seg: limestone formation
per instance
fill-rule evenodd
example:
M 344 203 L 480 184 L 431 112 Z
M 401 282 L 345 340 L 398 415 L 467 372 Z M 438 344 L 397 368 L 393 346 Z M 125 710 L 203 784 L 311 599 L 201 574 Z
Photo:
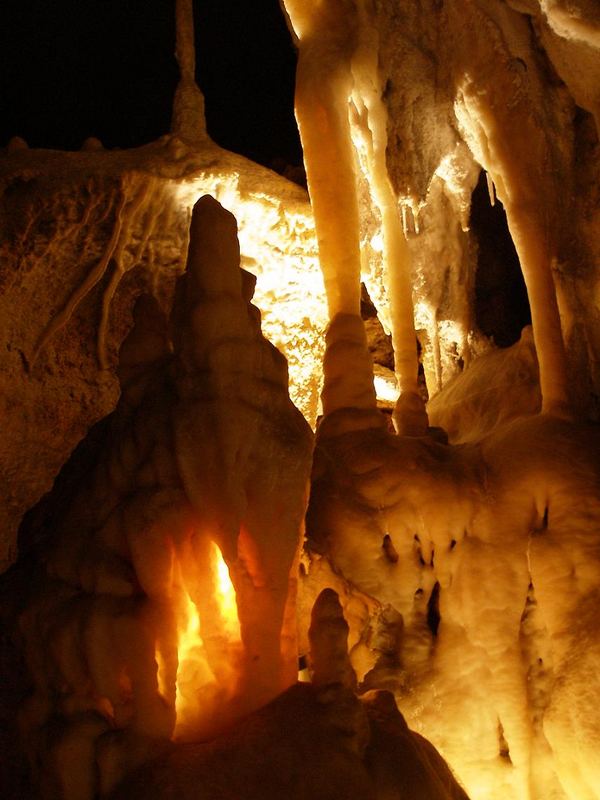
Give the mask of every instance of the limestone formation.
M 248 800 L 315 797 L 333 800 L 374 800 L 378 798 L 397 797 L 403 800 L 468 800 L 441 757 L 427 741 L 409 730 L 391 695 L 386 692 L 371 692 L 359 700 L 349 687 L 356 682 L 347 662 L 337 676 L 326 651 L 332 646 L 339 655 L 338 665 L 344 660 L 346 635 L 341 609 L 335 592 L 326 589 L 315 606 L 311 628 L 313 645 L 312 663 L 325 668 L 326 673 L 315 671 L 312 684 L 300 683 L 242 722 L 232 734 L 221 736 L 209 744 L 174 745 L 128 778 L 111 796 L 111 800 L 135 800 L 146 796 L 150 786 L 155 800 L 166 800 L 170 797 L 233 800 L 242 797 Z M 334 624 L 334 642 L 328 642 Z
M 91 137 L 76 154 L 34 150 L 15 136 L 0 159 L 0 265 L 2 545 L 2 594 L 7 686 L 0 700 L 10 799 L 77 800 L 132 798 L 434 800 L 559 800 L 599 800 L 600 594 L 600 299 L 600 14 L 593 0 L 281 0 L 298 52 L 296 109 L 310 193 L 211 142 L 195 77 L 192 0 L 175 0 L 179 73 L 170 134 L 131 151 L 109 151 Z M 502 212 L 527 290 L 532 321 L 504 350 L 480 332 L 475 301 L 487 230 L 470 230 L 478 184 Z M 362 281 L 374 306 L 367 330 L 361 317 Z
M 251 304 L 255 277 L 240 270 L 235 220 L 209 196 L 195 204 L 186 272 L 179 281 L 169 328 L 155 301 L 147 297 L 136 304 L 136 324 L 122 346 L 119 366 L 122 394 L 115 413 L 102 424 L 100 441 L 94 437 L 84 470 L 76 457 L 29 533 L 37 541 L 29 553 L 36 579 L 30 587 L 25 571 L 17 626 L 33 691 L 19 710 L 20 738 L 28 754 L 33 782 L 44 794 L 72 800 L 105 794 L 123 774 L 169 738 L 207 737 L 272 698 L 296 680 L 295 608 L 296 574 L 313 440 L 310 428 L 288 397 L 286 359 L 261 335 L 259 311 Z M 229 583 L 233 603 L 218 601 Z
M 321 586 L 335 586 L 351 621 L 350 657 L 362 686 L 390 689 L 410 726 L 428 738 L 441 751 L 473 798 L 596 798 L 600 789 L 598 753 L 600 728 L 589 700 L 600 692 L 595 666 L 600 655 L 600 629 L 592 611 L 600 592 L 598 431 L 596 426 L 570 424 L 542 415 L 509 421 L 502 410 L 494 416 L 497 425 L 485 434 L 485 416 L 473 443 L 454 448 L 429 439 L 395 437 L 383 426 L 357 424 L 365 415 L 357 409 L 337 412 L 324 419 L 318 431 L 307 530 L 309 558 L 305 571 L 306 592 L 313 597 Z M 478 415 L 474 400 L 465 395 L 471 415 Z M 356 615 L 357 598 L 363 596 L 362 609 Z M 460 405 L 458 381 L 453 401 Z
M 308 204 L 304 190 L 242 157 L 222 150 L 208 140 L 200 149 L 172 136 L 135 150 L 67 153 L 21 150 L 0 157 L 0 286 L 0 335 L 6 344 L 0 357 L 3 391 L 0 401 L 4 428 L 0 443 L 0 470 L 2 477 L 0 557 L 5 567 L 16 559 L 16 532 L 22 516 L 51 488 L 54 477 L 90 426 L 114 409 L 120 392 L 114 371 L 119 347 L 130 329 L 134 302 L 141 293 L 152 292 L 167 313 L 170 308 L 175 280 L 184 268 L 191 208 L 200 195 L 210 193 L 236 214 L 239 223 L 242 266 L 257 276 L 256 302 L 261 306 L 264 331 L 289 358 L 292 398 L 312 424 L 316 421 L 326 308 Z

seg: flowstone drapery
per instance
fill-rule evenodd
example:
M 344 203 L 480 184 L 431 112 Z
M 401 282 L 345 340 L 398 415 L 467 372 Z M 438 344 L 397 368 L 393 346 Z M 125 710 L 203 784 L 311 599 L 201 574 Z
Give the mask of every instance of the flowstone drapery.
M 600 632 L 589 611 L 600 591 L 597 529 L 599 472 L 593 444 L 598 431 L 560 422 L 593 409 L 584 387 L 595 370 L 593 336 L 574 323 L 579 266 L 573 259 L 568 197 L 574 186 L 574 107 L 565 87 L 548 82 L 549 65 L 536 43 L 537 6 L 501 2 L 333 2 L 311 6 L 284 0 L 299 46 L 296 106 L 330 310 L 324 366 L 323 417 L 318 429 L 308 521 L 307 593 L 312 597 L 321 585 L 347 586 L 348 616 L 353 618 L 352 650 L 366 686 L 391 687 L 414 724 L 436 742 L 475 798 L 597 798 L 600 794 L 600 729 L 585 705 L 600 689 L 593 675 L 600 648 Z M 478 343 L 473 318 L 472 250 L 468 244 L 469 203 L 480 165 L 486 171 L 491 202 L 500 199 L 520 262 L 531 307 L 532 327 L 503 359 L 490 354 L 448 383 L 448 344 L 454 341 L 456 362 L 469 363 Z M 376 408 L 369 358 L 352 301 L 359 293 L 360 242 L 367 248 L 366 283 L 391 332 L 400 394 L 393 417 L 398 436 L 392 436 Z M 540 10 L 555 34 L 591 44 L 599 21 L 590 9 L 547 3 Z M 455 440 L 474 444 L 453 449 L 418 410 L 414 341 L 422 319 L 425 370 L 433 414 Z M 528 421 L 509 421 L 536 408 L 541 398 L 541 415 Z M 597 224 L 599 204 L 586 196 Z M 584 345 L 590 358 L 584 368 L 578 353 Z M 584 234 L 578 254 L 591 244 Z M 417 301 L 412 313 L 410 280 Z
M 310 599 L 327 584 L 336 588 L 351 624 L 351 659 L 364 686 L 392 690 L 410 726 L 430 739 L 451 765 L 473 798 L 595 798 L 600 794 L 599 727 L 591 701 L 600 691 L 596 670 L 600 653 L 600 630 L 595 609 L 600 598 L 600 572 L 598 431 L 595 427 L 575 426 L 542 415 L 509 423 L 471 445 L 452 447 L 426 439 L 394 437 L 376 417 L 351 410 L 326 418 L 318 431 L 307 525 L 308 555 L 304 590 Z
M 311 430 L 287 396 L 287 370 L 284 358 L 261 334 L 259 310 L 250 303 L 255 279 L 240 269 L 234 218 L 207 196 L 194 206 L 186 274 L 179 280 L 169 326 L 154 300 L 144 295 L 135 307 L 135 325 L 121 348 L 118 371 L 123 393 L 114 414 L 103 422 L 66 467 L 53 492 L 31 518 L 21 540 L 27 555 L 10 574 L 14 624 L 32 690 L 17 711 L 15 770 L 24 751 L 30 767 L 15 792 L 66 800 L 146 796 L 150 780 L 154 797 L 280 797 L 378 798 L 394 790 L 410 800 L 463 800 L 466 796 L 437 752 L 424 738 L 410 732 L 391 695 L 377 690 L 357 698 L 357 680 L 346 651 L 348 628 L 334 590 L 327 589 L 315 600 L 309 633 L 311 686 L 298 684 L 295 603 L 302 528 L 312 445 Z

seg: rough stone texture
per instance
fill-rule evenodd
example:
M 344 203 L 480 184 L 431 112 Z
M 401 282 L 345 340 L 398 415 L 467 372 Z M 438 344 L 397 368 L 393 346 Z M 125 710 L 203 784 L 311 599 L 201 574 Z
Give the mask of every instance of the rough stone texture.
M 111 796 L 111 800 L 141 800 L 150 794 L 157 800 L 279 800 L 284 797 L 294 800 L 386 800 L 391 797 L 407 800 L 467 800 L 467 796 L 457 783 L 443 760 L 430 744 L 408 729 L 391 696 L 375 692 L 364 705 L 348 690 L 336 685 L 317 689 L 307 684 L 298 684 L 266 707 L 248 718 L 230 734 L 210 743 L 177 746 L 136 772 Z M 356 717 L 360 718 L 367 731 L 368 741 L 360 754 L 352 747 L 352 733 Z
M 128 777 L 111 796 L 111 800 L 142 798 L 150 789 L 157 800 L 203 798 L 214 800 L 254 800 L 287 797 L 299 800 L 313 797 L 335 800 L 386 800 L 391 797 L 403 800 L 467 800 L 467 796 L 440 755 L 429 742 L 409 729 L 390 692 L 372 691 L 359 698 L 352 692 L 357 679 L 348 661 L 346 641 L 348 630 L 336 592 L 326 589 L 316 600 L 312 614 L 310 659 L 314 669 L 311 683 L 300 683 L 211 743 L 167 746 L 165 752 Z
M 430 437 L 395 437 L 375 407 L 364 335 L 357 315 L 337 321 L 349 346 L 326 360 L 335 410 L 319 426 L 300 607 L 300 653 L 309 654 L 307 620 L 314 601 L 324 586 L 337 590 L 349 628 L 349 660 L 365 688 L 392 690 L 411 724 L 430 736 L 478 799 L 515 795 L 532 800 L 598 798 L 600 734 L 596 712 L 600 663 L 597 427 L 539 415 L 538 370 L 558 384 L 558 408 L 565 388 L 575 412 L 597 418 L 600 381 L 600 180 L 598 129 L 598 12 L 593 0 L 382 0 L 340 3 L 321 6 L 348 16 L 360 10 L 362 31 L 375 48 L 387 113 L 387 169 L 412 256 L 415 316 L 429 388 L 431 421 L 446 428 L 456 447 Z M 132 153 L 99 153 L 91 141 L 81 154 L 30 153 L 14 140 L 2 166 L 4 230 L 1 314 L 6 351 L 5 434 L 0 451 L 7 472 L 8 544 L 22 514 L 49 486 L 53 475 L 87 427 L 116 403 L 117 385 L 111 372 L 98 372 L 95 349 L 109 366 L 128 328 L 133 298 L 149 286 L 168 308 L 183 249 L 187 212 L 199 194 L 209 191 L 234 210 L 240 220 L 243 266 L 258 273 L 265 323 L 290 360 L 297 400 L 308 417 L 315 414 L 324 321 L 323 292 L 306 198 L 298 189 L 204 141 L 197 150 L 174 136 Z M 407 787 L 380 765 L 383 757 L 402 762 L 398 741 L 407 732 L 384 695 L 373 698 L 370 715 L 374 750 L 357 762 L 355 697 L 342 696 L 345 715 L 333 736 L 314 705 L 310 689 L 296 689 L 235 732 L 233 750 L 225 743 L 172 750 L 122 792 L 147 797 L 149 777 L 169 796 L 180 790 L 197 794 L 216 777 L 215 765 L 236 765 L 231 784 L 214 788 L 212 796 L 264 796 L 264 788 L 294 797 L 297 751 L 305 761 L 318 746 L 307 786 L 319 795 L 373 797 L 372 775 L 381 776 L 384 796 L 415 788 L 416 772 Z M 468 230 L 470 197 L 481 167 L 486 169 L 504 203 L 530 288 L 536 338 L 540 319 L 555 346 L 564 338 L 568 359 L 563 371 L 561 348 L 539 344 L 536 360 L 528 333 L 510 350 L 474 358 L 484 347 L 473 321 L 473 271 L 477 256 Z M 383 323 L 390 328 L 390 295 L 382 265 L 382 223 L 359 157 L 358 198 L 364 278 Z M 48 732 L 78 759 L 91 759 L 89 743 L 104 731 L 105 717 L 83 714 L 74 739 L 60 739 L 61 727 Z M 251 739 L 262 757 L 270 744 L 284 769 L 274 776 L 233 761 Z M 79 285 L 82 301 L 69 322 L 60 312 Z M 292 275 L 281 274 L 282 252 L 297 257 Z M 366 134 L 357 106 L 350 112 L 355 133 Z M 290 717 L 296 717 L 315 733 L 289 731 Z M 545 299 L 557 300 L 560 317 L 553 318 Z M 257 245 L 268 241 L 273 260 Z M 350 60 L 352 40 L 340 48 Z
M 451 443 L 477 442 L 496 428 L 514 419 L 535 414 L 540 411 L 539 377 L 535 349 L 530 328 L 525 328 L 519 342 L 509 348 L 491 350 L 472 362 L 469 367 L 450 381 L 428 404 L 428 412 L 431 424 L 445 430 Z
M 425 349 L 425 369 L 429 394 L 433 395 L 459 368 L 459 359 L 467 362 L 472 354 L 468 336 L 475 335 L 472 314 L 473 275 L 475 252 L 467 234 L 470 196 L 477 180 L 478 168 L 457 132 L 453 119 L 452 96 L 447 64 L 440 55 L 447 28 L 439 23 L 440 11 L 438 2 L 376 3 L 374 19 L 379 38 L 379 60 L 383 74 L 384 98 L 388 112 L 388 144 L 387 155 L 389 176 L 400 206 L 411 255 L 416 327 Z M 377 254 L 367 251 L 375 264 L 366 283 L 382 318 L 386 319 L 387 293 L 378 264 Z
M 312 448 L 311 429 L 289 399 L 285 358 L 261 335 L 259 311 L 250 303 L 255 278 L 240 269 L 235 219 L 208 196 L 194 205 L 187 270 L 178 282 L 169 328 L 155 301 L 146 295 L 135 307 L 135 325 L 121 348 L 118 370 L 122 391 L 117 409 L 82 446 L 89 458 L 75 458 L 31 523 L 24 557 L 13 569 L 22 582 L 17 597 L 22 607 L 8 619 L 19 638 L 33 690 L 18 711 L 20 747 L 28 756 L 33 785 L 45 797 L 81 800 L 105 793 L 150 750 L 171 737 L 204 739 L 263 704 L 297 680 L 297 653 L 295 629 L 296 566 L 300 547 Z M 206 674 L 185 706 L 181 701 L 182 636 L 192 604 L 200 618 L 196 675 Z M 216 602 L 220 576 L 210 556 L 216 545 L 224 558 L 234 590 L 235 629 L 231 630 L 224 610 Z M 19 584 L 9 573 L 8 592 Z
M 477 437 L 472 444 L 457 446 L 395 436 L 381 426 L 358 425 L 358 412 L 341 412 L 322 421 L 317 437 L 310 504 L 307 519 L 308 558 L 303 583 L 311 597 L 328 585 L 339 593 L 342 605 L 348 608 L 350 658 L 364 687 L 392 690 L 410 726 L 427 737 L 438 748 L 474 798 L 526 797 L 531 800 L 597 798 L 599 782 L 597 751 L 600 735 L 593 697 L 598 697 L 597 663 L 600 658 L 600 628 L 590 613 L 600 591 L 598 429 L 594 426 L 576 426 L 537 415 L 502 424 L 511 415 L 483 404 L 482 420 L 467 380 L 474 364 L 453 387 L 457 403 L 462 380 L 465 396 L 463 438 Z M 494 370 L 497 392 L 511 410 L 512 402 L 499 384 L 501 371 Z M 510 386 L 511 370 L 503 374 Z M 346 426 L 338 417 L 346 413 Z
M 293 399 L 312 423 L 317 412 L 325 307 L 309 208 L 304 191 L 273 173 L 205 141 L 201 149 L 190 147 L 176 137 L 165 137 L 160 142 L 132 151 L 62 153 L 11 149 L 0 156 L 1 221 L 0 260 L 0 335 L 3 340 L 1 413 L 3 428 L 0 457 L 3 490 L 0 525 L 0 559 L 4 569 L 16 556 L 16 531 L 23 514 L 50 488 L 54 476 L 92 424 L 115 407 L 119 392 L 114 370 L 118 348 L 131 325 L 131 310 L 136 297 L 145 290 L 153 293 L 166 311 L 170 306 L 174 281 L 183 268 L 191 207 L 200 195 L 210 192 L 235 212 L 239 222 L 243 266 L 258 276 L 256 303 L 264 310 L 263 325 L 269 336 L 289 359 Z
M 479 132 L 469 128 L 460 112 L 460 94 L 467 78 L 482 101 L 480 109 L 495 136 L 510 144 L 504 161 L 510 176 L 508 195 L 530 196 L 514 213 L 518 219 L 528 202 L 540 207 L 544 219 L 539 223 L 546 232 L 568 358 L 569 394 L 579 413 L 596 415 L 598 388 L 598 315 L 596 267 L 598 261 L 599 221 L 597 137 L 599 56 L 596 13 L 592 5 L 466 0 L 450 3 L 437 0 L 381 1 L 364 7 L 361 25 L 374 28 L 368 32 L 377 47 L 384 99 L 388 113 L 387 169 L 400 207 L 412 259 L 415 324 L 424 349 L 423 358 L 430 397 L 485 347 L 473 318 L 473 294 L 476 247 L 468 231 L 470 199 L 481 167 L 494 170 L 498 151 L 489 162 L 485 143 L 478 143 Z M 380 220 L 371 200 L 367 177 L 361 173 L 359 181 L 363 257 L 368 264 L 363 277 L 385 326 L 389 329 L 389 297 L 382 266 Z M 519 143 L 517 118 L 528 132 Z M 569 31 L 569 14 L 575 27 Z
M 242 158 L 225 153 L 205 138 L 196 149 L 175 136 L 132 152 L 103 152 L 88 145 L 81 153 L 32 152 L 16 140 L 1 157 L 2 211 L 0 333 L 5 344 L 2 366 L 7 388 L 0 401 L 5 430 L 0 452 L 6 495 L 2 504 L 2 552 L 5 566 L 15 558 L 15 532 L 23 513 L 50 487 L 51 479 L 87 428 L 115 405 L 118 389 L 111 370 L 98 370 L 95 349 L 100 325 L 103 359 L 109 366 L 130 324 L 132 303 L 138 294 L 150 286 L 167 309 L 175 273 L 180 271 L 188 212 L 197 196 L 210 190 L 239 216 L 244 267 L 259 275 L 257 298 L 270 337 L 289 358 L 293 398 L 311 422 L 316 420 L 325 311 L 310 212 L 303 191 Z M 476 20 L 480 44 L 470 50 L 473 65 L 491 63 L 527 102 L 541 123 L 555 167 L 538 171 L 533 193 L 548 203 L 549 225 L 556 233 L 558 258 L 554 271 L 569 361 L 571 395 L 579 411 L 596 416 L 600 368 L 600 318 L 596 266 L 600 258 L 600 225 L 597 70 L 599 62 L 593 8 L 580 6 L 576 31 L 567 36 L 560 4 L 463 0 L 456 15 L 449 4 L 425 0 L 398 3 L 381 0 L 373 5 L 373 21 L 379 40 L 379 62 L 388 116 L 388 170 L 399 202 L 412 255 L 415 313 L 430 397 L 485 347 L 474 325 L 472 310 L 475 249 L 468 231 L 470 194 L 480 167 L 462 140 L 455 115 L 456 84 L 464 67 L 453 49 L 466 19 Z M 381 272 L 380 220 L 369 198 L 365 176 L 359 178 L 364 276 L 383 322 L 389 327 L 387 290 Z M 67 324 L 48 338 L 33 364 L 33 354 L 43 332 L 60 313 L 71 294 L 100 264 L 117 224 L 117 211 L 126 194 L 116 251 Z M 102 318 L 100 296 L 114 291 L 118 268 L 126 272 Z M 516 35 L 530 19 L 533 26 L 526 37 Z

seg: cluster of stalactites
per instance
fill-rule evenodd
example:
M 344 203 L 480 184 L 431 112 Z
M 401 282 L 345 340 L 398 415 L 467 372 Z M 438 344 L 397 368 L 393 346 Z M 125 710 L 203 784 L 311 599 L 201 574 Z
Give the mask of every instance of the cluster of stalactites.
M 332 325 L 329 338 L 342 351 L 344 339 L 336 340 L 335 330 L 345 330 L 348 324 L 334 325 L 337 315 L 359 316 L 361 249 L 358 183 L 368 186 L 369 200 L 381 230 L 384 285 L 389 306 L 385 313 L 391 331 L 400 397 L 394 415 L 398 432 L 424 433 L 428 422 L 417 388 L 417 362 L 411 280 L 414 275 L 400 210 L 403 201 L 395 196 L 388 169 L 387 139 L 388 117 L 382 94 L 380 45 L 375 12 L 364 3 L 339 0 L 310 5 L 287 0 L 285 5 L 298 41 L 299 55 L 296 94 L 296 108 Z M 471 0 L 445 8 L 445 24 L 461 32 L 462 42 L 444 45 L 449 110 L 453 108 L 453 147 L 467 145 L 474 160 L 485 169 L 506 211 L 509 229 L 519 257 L 529 297 L 540 372 L 542 411 L 567 418 L 572 414 L 565 341 L 570 315 L 557 266 L 564 226 L 559 185 L 565 180 L 566 160 L 553 138 L 566 118 L 559 92 L 553 90 L 551 100 L 542 103 L 544 74 L 526 17 L 498 0 L 485 7 Z M 596 46 L 593 10 L 566 8 L 562 2 L 545 2 L 542 9 L 554 30 Z M 447 189 L 458 202 L 462 234 L 468 226 L 468 207 L 461 198 L 471 188 L 473 170 L 468 169 L 462 186 Z M 350 405 L 351 398 L 324 392 L 324 413 Z M 457 346 L 468 354 L 467 340 L 471 330 L 458 333 Z M 443 265 L 431 264 L 430 281 L 441 283 L 444 278 L 433 273 Z M 471 284 L 465 280 L 466 306 L 473 302 Z M 463 322 L 473 325 L 472 314 L 464 314 L 461 304 Z M 440 363 L 433 389 L 440 389 Z M 540 202 L 540 187 L 550 190 Z M 356 357 L 356 331 L 351 346 Z M 366 384 L 361 396 L 365 399 L 370 390 Z M 471 258 L 463 247 L 462 258 Z M 523 124 L 514 126 L 515 115 Z M 490 52 L 497 56 L 492 66 Z M 431 186 L 437 173 L 429 176 Z
M 342 358 L 355 361 L 357 374 L 350 383 L 355 386 L 359 374 L 364 375 L 365 383 L 360 393 L 363 401 L 375 408 L 372 374 L 364 333 L 360 333 L 360 298 L 361 256 L 357 177 L 353 130 L 361 132 L 368 154 L 368 175 L 373 201 L 379 211 L 382 221 L 385 270 L 390 289 L 390 314 L 396 373 L 400 394 L 395 415 L 396 426 L 400 433 L 423 434 L 427 428 L 427 418 L 417 385 L 418 367 L 407 247 L 386 167 L 387 120 L 376 63 L 377 34 L 363 10 L 343 0 L 308 7 L 292 0 L 285 4 L 298 38 L 299 56 L 296 89 L 296 111 L 302 143 L 331 323 L 329 339 Z M 323 411 L 327 414 L 352 405 L 352 396 L 327 390 L 328 372 L 326 363 Z M 349 325 L 353 330 L 348 341 Z

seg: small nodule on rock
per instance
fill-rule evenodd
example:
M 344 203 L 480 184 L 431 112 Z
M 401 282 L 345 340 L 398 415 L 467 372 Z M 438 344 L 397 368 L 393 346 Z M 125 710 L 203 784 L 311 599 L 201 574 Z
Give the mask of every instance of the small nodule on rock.
M 83 143 L 81 149 L 83 151 L 89 151 L 91 152 L 104 150 L 103 144 L 98 138 L 94 137 L 87 137 Z
M 7 145 L 7 149 L 9 152 L 13 152 L 21 150 L 26 150 L 30 148 L 24 138 L 18 136 L 14 136 L 8 141 Z

